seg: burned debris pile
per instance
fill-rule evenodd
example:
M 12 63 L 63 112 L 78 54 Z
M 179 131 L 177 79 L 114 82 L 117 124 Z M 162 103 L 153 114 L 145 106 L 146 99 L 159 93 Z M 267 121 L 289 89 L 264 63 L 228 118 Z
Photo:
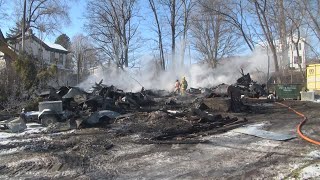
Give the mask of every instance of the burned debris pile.
M 241 77 L 237 80 L 236 87 L 237 85 L 240 89 L 241 90 L 241 94 L 245 95 L 245 96 L 254 98 L 258 98 L 261 96 L 267 96 L 267 92 L 265 90 L 265 84 L 263 84 L 261 85 L 256 82 L 252 80 L 249 73 L 245 74 L 244 75 L 243 70 L 241 70 L 242 77 Z
M 55 131 L 95 127 L 108 129 L 117 136 L 127 136 L 133 134 L 139 134 L 143 142 L 176 141 L 183 139 L 193 138 L 198 135 L 203 135 L 221 132 L 243 125 L 247 120 L 242 118 L 232 117 L 227 113 L 232 112 L 236 113 L 246 111 L 248 107 L 242 103 L 242 96 L 256 97 L 264 94 L 263 86 L 259 85 L 252 81 L 249 74 L 243 75 L 235 84 L 231 85 L 222 84 L 212 88 L 204 88 L 202 89 L 190 88 L 187 94 L 182 96 L 169 92 L 161 90 L 145 90 L 143 87 L 140 92 L 126 92 L 113 86 L 108 86 L 100 82 L 94 84 L 90 90 L 85 91 L 78 87 L 68 87 L 64 86 L 57 89 L 51 88 L 46 91 L 39 93 L 37 98 L 43 99 L 36 110 L 27 112 L 22 111 L 21 116 L 14 121 L 21 122 L 18 126 L 13 128 L 6 124 L 2 126 L 2 129 L 9 129 L 13 132 L 20 131 L 27 127 L 23 124 L 34 121 L 48 127 L 55 127 Z
M 149 113 L 141 112 L 126 116 L 118 117 L 111 126 L 117 136 L 125 136 L 133 134 L 138 134 L 140 137 L 139 143 L 188 143 L 193 142 L 200 135 L 206 135 L 224 132 L 226 131 L 241 126 L 248 121 L 245 119 L 239 119 L 236 117 L 223 116 L 220 114 L 199 109 L 200 108 L 192 107 L 188 109 L 180 110 L 153 111 Z
M 242 95 L 246 97 L 254 98 L 258 98 L 262 96 L 267 96 L 267 93 L 265 89 L 265 84 L 259 84 L 251 79 L 250 73 L 244 74 L 242 70 L 241 74 L 243 75 L 241 77 L 237 79 L 236 83 L 232 84 L 233 85 L 225 84 L 221 84 L 217 86 L 205 90 L 207 97 L 228 97 L 232 96 L 232 94 L 236 96 L 240 96 Z

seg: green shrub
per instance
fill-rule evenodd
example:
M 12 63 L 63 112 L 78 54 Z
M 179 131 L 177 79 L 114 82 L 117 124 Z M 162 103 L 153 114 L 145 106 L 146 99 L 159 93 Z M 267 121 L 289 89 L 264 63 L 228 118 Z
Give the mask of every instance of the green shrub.
M 43 100 L 43 99 L 39 97 L 40 98 L 36 98 L 29 101 L 27 103 L 25 106 L 25 110 L 28 111 L 37 111 L 38 109 L 39 102 L 42 102 Z
M 16 61 L 14 61 L 14 67 L 24 86 L 26 90 L 30 89 L 32 86 L 36 84 L 37 80 L 37 68 L 31 56 L 29 56 L 24 53 L 21 53 Z

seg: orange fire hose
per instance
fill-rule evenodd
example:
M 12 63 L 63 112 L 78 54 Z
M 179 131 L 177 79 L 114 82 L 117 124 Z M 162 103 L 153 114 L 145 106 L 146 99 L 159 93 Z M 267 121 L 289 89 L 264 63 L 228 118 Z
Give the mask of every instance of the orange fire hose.
M 306 123 L 307 119 L 307 117 L 303 114 L 288 106 L 284 104 L 277 102 L 276 103 L 276 104 L 286 107 L 295 113 L 299 116 L 303 118 L 303 122 L 302 120 L 297 127 L 297 132 L 301 138 L 311 143 L 318 145 L 320 145 L 320 142 L 312 139 L 304 135 L 301 131 L 301 127 Z

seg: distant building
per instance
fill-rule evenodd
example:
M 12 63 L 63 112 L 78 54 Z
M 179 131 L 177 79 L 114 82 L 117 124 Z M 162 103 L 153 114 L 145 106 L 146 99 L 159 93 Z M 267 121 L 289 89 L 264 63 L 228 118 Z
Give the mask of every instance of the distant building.
M 3 35 L 1 29 L 0 30 L 0 62 L 3 63 L 4 63 L 5 53 L 7 57 L 15 58 L 17 57 L 16 53 L 9 48 Z
M 66 66 L 66 61 L 68 52 L 65 48 L 58 44 L 52 44 L 46 43 L 41 40 L 37 37 L 31 32 L 26 33 L 25 44 L 25 52 L 30 55 L 37 59 L 40 63 L 44 63 L 44 65 L 47 65 L 56 64 L 59 70 L 60 69 L 67 70 Z M 22 39 L 20 36 L 17 40 L 9 42 L 10 45 L 17 54 L 21 51 L 22 47 Z
M 287 61 L 284 60 L 285 65 L 288 63 L 291 68 L 299 69 L 299 62 L 301 66 L 304 70 L 306 67 L 306 43 L 305 38 L 301 38 L 301 36 L 297 45 L 299 47 L 296 47 L 296 43 L 292 43 L 292 39 L 287 37 L 288 57 Z M 299 38 L 295 37 L 293 39 L 294 42 L 297 42 Z M 296 48 L 298 48 L 298 52 L 297 54 L 297 50 Z M 279 50 L 280 53 L 281 49 L 281 47 Z M 298 55 L 299 53 L 299 57 Z M 281 57 L 280 55 L 279 57 Z
M 73 79 L 69 77 L 72 76 L 73 70 L 68 66 L 67 57 L 69 51 L 60 45 L 56 44 L 46 43 L 37 37 L 30 31 L 28 31 L 25 36 L 25 49 L 24 49 L 27 54 L 32 56 L 35 61 L 37 61 L 36 64 L 39 67 L 47 67 L 52 65 L 56 65 L 58 70 L 57 77 L 59 85 L 75 85 L 71 79 Z M 19 37 L 13 40 L 8 40 L 9 47 L 17 54 L 22 51 L 22 39 L 23 38 Z M 52 87 L 58 84 L 50 84 Z M 1 51 L 0 53 L 0 60 L 1 58 Z
M 296 48 L 296 44 L 292 42 L 292 41 L 291 37 L 288 37 L 287 40 L 287 46 L 286 44 L 287 50 L 287 56 L 284 60 L 284 58 L 281 53 L 282 52 L 280 40 L 276 40 L 275 43 L 278 54 L 279 65 L 281 69 L 293 68 L 298 70 L 299 68 L 299 62 L 301 66 L 303 70 L 304 69 L 306 68 L 306 42 L 305 38 L 302 38 L 300 37 L 298 45 L 298 51 L 300 59 L 298 56 Z M 265 43 L 261 43 L 260 45 L 262 49 L 266 49 Z M 296 42 L 297 42 L 298 38 L 297 37 L 293 37 L 293 41 Z M 269 48 L 269 55 L 271 55 L 271 51 Z

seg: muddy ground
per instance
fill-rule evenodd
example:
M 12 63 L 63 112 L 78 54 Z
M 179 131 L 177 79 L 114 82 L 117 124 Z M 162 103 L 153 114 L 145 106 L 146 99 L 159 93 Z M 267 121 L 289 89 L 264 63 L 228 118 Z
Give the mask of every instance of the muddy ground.
M 231 125 L 213 127 L 205 131 L 198 131 L 188 134 L 191 124 L 190 116 L 174 118 L 163 111 L 155 111 L 151 113 L 143 112 L 137 113 L 117 119 L 114 123 L 97 127 L 79 129 L 60 132 L 51 132 L 37 124 L 29 123 L 27 131 L 16 134 L 2 132 L 0 139 L 0 179 L 7 179 L 302 179 L 320 179 L 320 147 L 309 143 L 299 137 L 286 141 L 277 141 L 264 139 L 257 137 L 234 132 L 233 129 L 239 127 Z M 258 124 L 265 130 L 287 134 L 296 134 L 296 126 L 302 119 L 290 111 L 272 102 L 254 101 L 248 100 L 249 110 L 241 113 L 219 113 L 224 117 L 237 117 L 239 121 L 246 119 L 247 121 L 239 124 L 243 126 Z M 309 120 L 302 130 L 305 134 L 320 141 L 320 104 L 311 102 L 291 101 L 282 102 L 305 114 Z M 175 130 L 180 133 L 174 134 Z

